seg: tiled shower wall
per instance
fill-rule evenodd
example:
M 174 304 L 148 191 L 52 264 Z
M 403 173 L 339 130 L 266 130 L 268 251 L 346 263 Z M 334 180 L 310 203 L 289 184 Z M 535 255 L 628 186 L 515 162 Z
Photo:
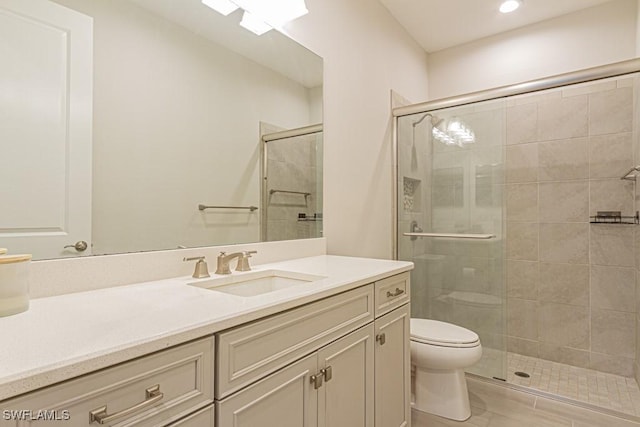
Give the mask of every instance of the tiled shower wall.
M 513 98 L 508 101 L 506 115 L 506 161 L 505 165 L 507 316 L 507 351 L 633 377 L 636 356 L 637 324 L 636 279 L 637 271 L 635 235 L 638 226 L 590 224 L 590 218 L 598 211 L 622 211 L 623 215 L 632 216 L 635 212 L 634 197 L 636 193 L 635 182 L 619 178 L 634 165 L 634 78 L 626 77 Z
M 266 210 L 266 241 L 290 240 L 295 239 L 321 237 L 322 233 L 322 133 L 318 133 L 268 142 Z M 278 192 L 270 194 L 271 189 L 311 193 L 310 195 L 294 194 Z M 302 220 L 297 217 L 301 212 L 311 218 Z M 313 218 L 315 213 L 317 217 Z

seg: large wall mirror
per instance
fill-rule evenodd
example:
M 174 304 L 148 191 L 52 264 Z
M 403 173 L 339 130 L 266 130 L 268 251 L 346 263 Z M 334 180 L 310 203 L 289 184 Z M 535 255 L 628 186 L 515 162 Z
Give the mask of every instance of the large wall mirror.
M 3 59 L 0 81 L 0 246 L 14 253 L 32 253 L 36 259 L 108 254 L 314 237 L 322 235 L 322 59 L 276 30 L 258 36 L 239 26 L 241 10 L 224 17 L 196 0 L 0 0 L 0 55 Z

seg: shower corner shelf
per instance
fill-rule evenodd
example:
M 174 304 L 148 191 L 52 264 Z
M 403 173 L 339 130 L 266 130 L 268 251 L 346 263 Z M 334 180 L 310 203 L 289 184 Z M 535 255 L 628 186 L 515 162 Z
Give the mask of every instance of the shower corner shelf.
M 591 216 L 590 224 L 606 224 L 629 225 L 636 225 L 640 224 L 640 212 L 636 211 L 635 216 L 622 216 L 620 211 L 599 211 L 596 216 Z

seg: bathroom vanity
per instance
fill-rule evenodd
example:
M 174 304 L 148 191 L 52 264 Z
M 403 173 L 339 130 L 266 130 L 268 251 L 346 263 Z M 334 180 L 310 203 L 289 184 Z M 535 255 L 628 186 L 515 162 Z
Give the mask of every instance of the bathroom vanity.
M 0 356 L 9 363 L 0 367 L 0 426 L 46 425 L 55 421 L 36 421 L 19 424 L 17 417 L 47 417 L 60 420 L 58 425 L 169 426 L 406 426 L 410 425 L 409 298 L 409 273 L 412 263 L 331 256 L 318 256 L 258 266 L 251 272 L 210 279 L 179 278 L 33 300 L 31 310 L 22 315 L 0 319 L 0 339 L 12 345 L 24 344 L 14 352 L 0 350 Z M 285 281 L 256 282 L 255 277 L 307 277 L 280 288 Z M 252 280 L 259 290 L 247 293 L 247 288 Z

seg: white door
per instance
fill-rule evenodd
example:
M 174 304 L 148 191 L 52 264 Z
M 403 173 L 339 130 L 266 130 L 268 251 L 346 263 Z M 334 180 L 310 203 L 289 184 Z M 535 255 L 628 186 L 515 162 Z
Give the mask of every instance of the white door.
M 318 396 L 319 427 L 374 427 L 374 328 L 372 323 L 325 347 L 318 352 L 318 359 L 319 367 L 324 374 L 324 385 L 318 389 Z
M 91 244 L 92 47 L 92 18 L 86 16 L 46 0 L 0 0 L 0 115 L 0 247 L 7 247 L 11 253 L 32 253 L 36 259 L 90 254 Z M 80 241 L 86 241 L 89 247 L 81 253 L 74 248 L 63 248 Z
M 317 352 L 312 354 L 298 361 L 252 385 L 216 403 L 216 409 L 217 425 L 227 427 L 317 427 L 317 392 L 311 380 L 311 376 L 317 374 Z
M 410 321 L 409 304 L 405 305 L 375 320 L 376 345 L 375 350 L 375 409 L 376 427 L 405 427 L 410 425 L 410 369 Z

